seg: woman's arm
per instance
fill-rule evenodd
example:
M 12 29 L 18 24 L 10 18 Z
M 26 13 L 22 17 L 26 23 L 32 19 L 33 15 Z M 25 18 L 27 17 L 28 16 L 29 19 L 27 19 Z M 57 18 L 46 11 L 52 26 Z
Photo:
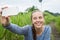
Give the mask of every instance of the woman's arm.
M 26 34 L 28 33 L 28 29 L 29 29 L 28 25 L 27 25 L 23 27 L 19 27 L 18 25 L 10 23 L 10 25 L 6 27 L 4 27 L 14 33 L 19 34 L 27 35 Z
M 12 32 L 19 34 L 24 34 L 24 35 L 28 33 L 28 26 L 22 27 L 22 28 L 14 24 L 10 24 L 10 17 L 9 16 L 5 17 L 7 16 L 2 16 L 2 11 L 7 8 L 8 8 L 7 5 L 6 7 L 0 8 L 1 9 L 0 12 L 0 17 L 1 15 L 0 21 L 1 23 L 4 27 Z

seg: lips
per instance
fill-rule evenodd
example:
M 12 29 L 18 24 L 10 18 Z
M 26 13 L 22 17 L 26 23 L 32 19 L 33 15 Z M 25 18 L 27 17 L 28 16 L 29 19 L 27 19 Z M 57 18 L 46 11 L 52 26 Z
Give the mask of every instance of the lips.
M 36 25 L 39 26 L 44 22 L 37 21 L 39 22 L 35 22 Z

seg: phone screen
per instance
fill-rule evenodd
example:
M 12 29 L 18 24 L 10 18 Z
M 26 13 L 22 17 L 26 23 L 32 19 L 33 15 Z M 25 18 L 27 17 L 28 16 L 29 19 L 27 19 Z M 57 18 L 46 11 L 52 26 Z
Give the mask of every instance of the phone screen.
M 2 16 L 8 16 L 17 15 L 19 12 L 19 8 L 17 7 L 9 7 L 5 9 L 4 9 L 2 13 Z

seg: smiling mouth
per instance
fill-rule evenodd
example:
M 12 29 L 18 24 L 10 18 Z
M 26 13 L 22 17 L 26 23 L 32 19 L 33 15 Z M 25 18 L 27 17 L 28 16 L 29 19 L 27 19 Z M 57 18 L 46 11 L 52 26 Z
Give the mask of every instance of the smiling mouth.
M 39 23 L 40 24 L 35 24 L 38 26 L 42 25 Z
M 39 26 L 43 23 L 41 22 L 37 22 L 36 25 Z
M 40 26 L 41 23 L 36 23 L 37 26 Z

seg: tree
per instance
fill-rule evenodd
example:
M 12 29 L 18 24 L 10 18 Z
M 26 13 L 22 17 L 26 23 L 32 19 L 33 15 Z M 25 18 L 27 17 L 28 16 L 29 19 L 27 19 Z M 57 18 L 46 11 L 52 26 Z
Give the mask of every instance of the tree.
M 42 0 L 39 0 L 39 2 L 42 2 Z
M 26 11 L 31 12 L 35 10 L 37 10 L 39 9 L 34 6 L 31 7 L 26 9 Z

